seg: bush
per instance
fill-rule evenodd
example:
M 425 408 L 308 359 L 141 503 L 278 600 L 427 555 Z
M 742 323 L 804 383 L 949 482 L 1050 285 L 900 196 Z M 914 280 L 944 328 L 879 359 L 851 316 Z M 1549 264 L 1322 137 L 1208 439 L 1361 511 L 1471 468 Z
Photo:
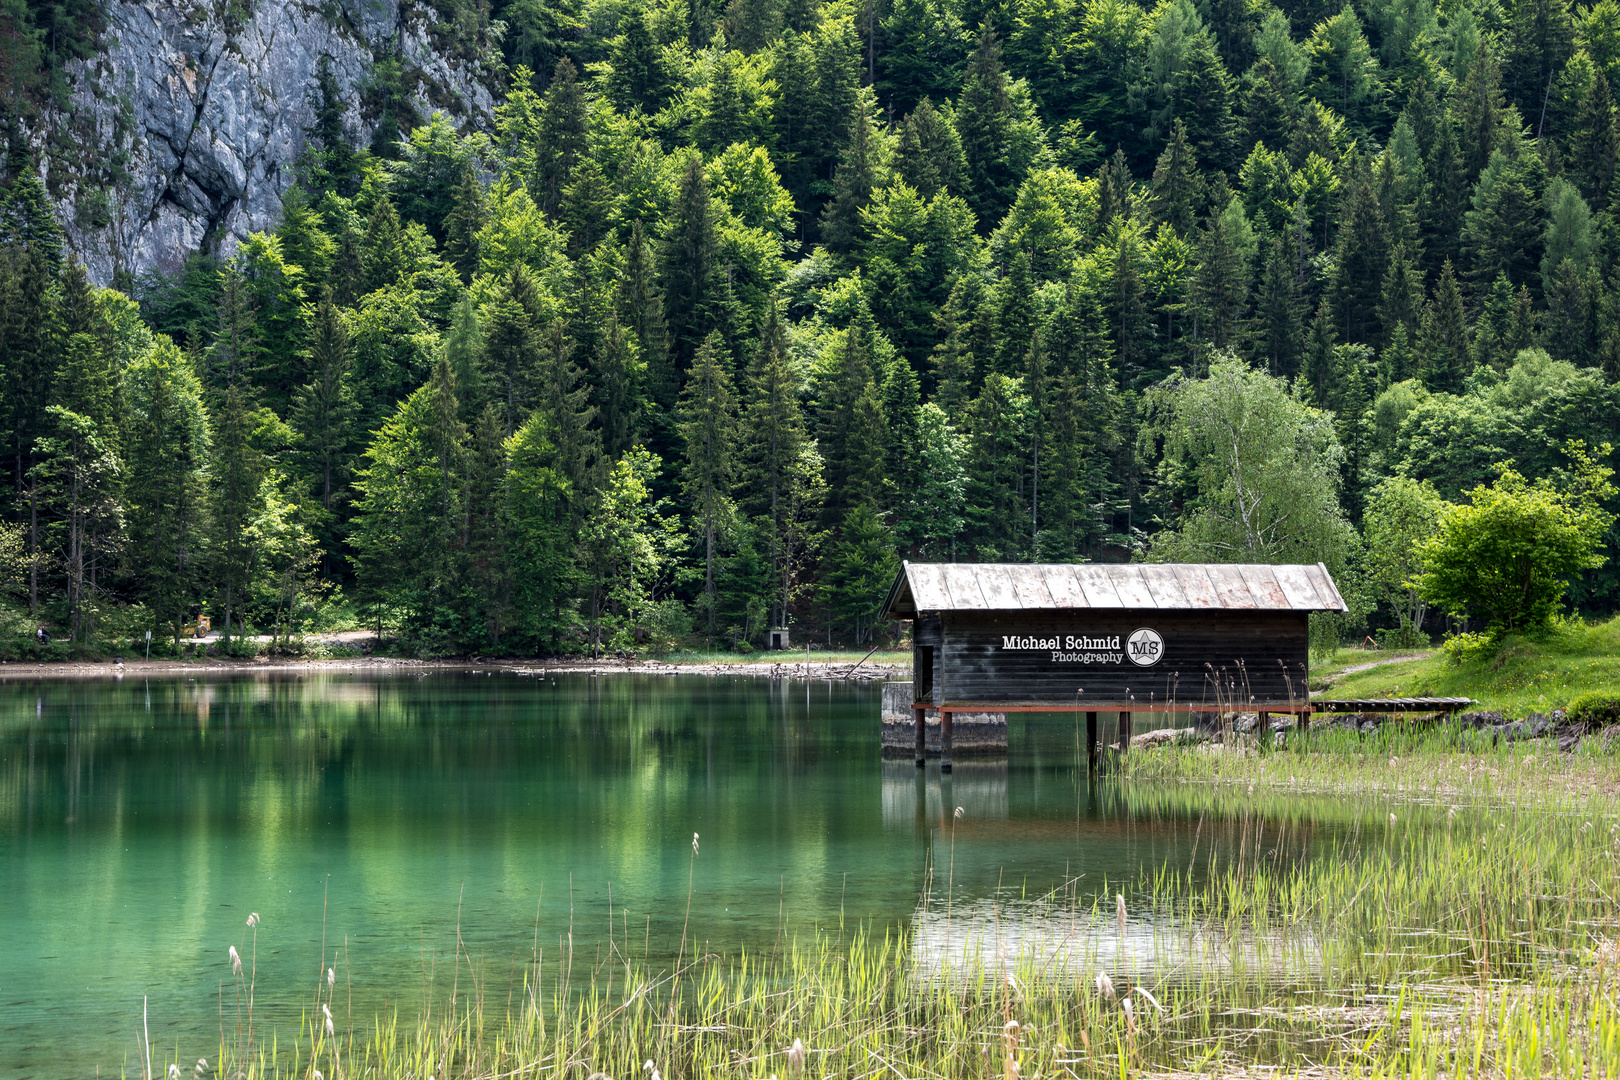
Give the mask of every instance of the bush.
M 1566 720 L 1592 727 L 1603 727 L 1620 722 L 1620 695 L 1602 692 L 1590 692 L 1571 701 L 1565 710 Z
M 1491 658 L 1500 643 L 1496 635 L 1489 633 L 1459 633 L 1447 638 L 1442 644 L 1442 651 L 1453 664 L 1464 666 L 1479 664 Z

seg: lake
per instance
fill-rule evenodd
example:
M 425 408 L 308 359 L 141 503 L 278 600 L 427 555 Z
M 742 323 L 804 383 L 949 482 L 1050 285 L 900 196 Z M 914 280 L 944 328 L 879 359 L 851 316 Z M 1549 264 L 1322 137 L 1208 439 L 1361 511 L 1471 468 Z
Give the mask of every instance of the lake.
M 877 684 L 689 676 L 584 676 L 432 669 L 387 674 L 274 672 L 153 679 L 0 681 L 0 1078 L 138 1074 L 143 1015 L 156 1054 L 213 1059 L 235 1004 L 230 946 L 255 970 L 258 1026 L 294 1033 L 327 969 L 355 1019 L 396 1011 L 405 1019 L 474 980 L 498 1003 L 532 961 L 579 981 L 616 952 L 667 966 L 681 953 L 768 951 L 787 939 L 917 929 L 919 941 L 1015 921 L 1034 899 L 1054 892 L 1111 897 L 1156 868 L 1237 849 L 1254 823 L 1204 819 L 1192 802 L 1086 777 L 1075 716 L 1014 715 L 1005 760 L 959 763 L 954 776 L 879 757 Z M 1284 830 L 1288 858 L 1312 858 L 1338 835 L 1308 822 Z M 943 924 L 929 914 L 947 900 L 965 913 Z

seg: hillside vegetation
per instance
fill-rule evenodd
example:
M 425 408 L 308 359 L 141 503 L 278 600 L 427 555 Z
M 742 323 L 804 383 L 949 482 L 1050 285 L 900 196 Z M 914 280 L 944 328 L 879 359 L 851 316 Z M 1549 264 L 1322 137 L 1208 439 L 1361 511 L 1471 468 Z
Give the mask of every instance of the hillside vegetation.
M 864 647 L 899 559 L 1325 561 L 1358 609 L 1317 636 L 1376 631 L 1419 642 L 1439 627 L 1408 582 L 1435 521 L 1503 471 L 1550 507 L 1620 433 L 1620 306 L 1611 202 L 1619 144 L 1610 85 L 1620 71 L 1620 5 L 1531 0 L 1309 2 L 1072 0 L 784 0 L 615 0 L 475 9 L 446 0 L 444 32 L 488 53 L 505 93 L 488 129 L 458 130 L 412 95 L 409 73 L 380 60 L 359 131 L 326 68 L 309 88 L 307 145 L 273 232 L 209 237 L 184 266 L 91 283 L 52 218 L 23 120 L 12 122 L 0 220 L 0 423 L 8 481 L 0 543 L 10 603 L 82 647 L 155 629 L 160 645 L 203 612 L 228 633 L 381 624 L 416 654 L 753 647 L 779 623 L 824 643 Z M 0 17 L 20 71 L 50 68 L 45 7 L 28 3 Z M 1615 609 L 1620 576 L 1601 556 L 1572 560 L 1567 599 L 1587 615 Z M 1604 553 L 1614 545 L 1608 516 L 1582 510 Z M 72 50 L 94 53 L 93 20 L 78 20 Z

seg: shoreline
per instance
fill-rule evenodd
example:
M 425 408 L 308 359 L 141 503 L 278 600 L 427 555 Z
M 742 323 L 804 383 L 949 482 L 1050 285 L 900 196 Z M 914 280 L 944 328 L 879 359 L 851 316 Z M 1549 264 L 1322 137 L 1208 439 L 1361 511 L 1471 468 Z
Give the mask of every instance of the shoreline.
M 0 684 L 11 680 L 124 678 L 128 677 L 219 676 L 270 673 L 397 673 L 406 671 L 455 670 L 499 671 L 537 677 L 554 673 L 605 675 L 743 675 L 781 679 L 843 680 L 858 682 L 882 681 L 911 675 L 909 665 L 869 660 L 856 666 L 854 661 L 797 662 L 740 659 L 730 663 L 703 661 L 627 660 L 567 658 L 521 660 L 475 657 L 427 660 L 378 656 L 321 659 L 204 657 L 190 660 L 126 660 L 120 664 L 112 660 L 26 661 L 0 661 Z

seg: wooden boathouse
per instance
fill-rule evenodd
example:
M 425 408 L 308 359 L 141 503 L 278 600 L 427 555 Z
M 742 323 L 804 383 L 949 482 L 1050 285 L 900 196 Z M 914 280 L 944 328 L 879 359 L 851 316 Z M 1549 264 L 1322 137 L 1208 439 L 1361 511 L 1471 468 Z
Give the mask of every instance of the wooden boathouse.
M 1132 712 L 1256 712 L 1264 729 L 1271 713 L 1295 713 L 1304 724 L 1312 708 L 1309 692 L 1308 614 L 1347 611 L 1346 605 L 1324 565 L 1196 564 L 986 564 L 906 562 L 882 607 L 883 617 L 913 622 L 913 703 L 917 765 L 924 764 L 927 714 L 938 713 L 942 770 L 950 771 L 952 713 L 1086 712 L 1088 761 L 1096 763 L 1098 712 L 1118 711 L 1121 747 L 1129 744 Z

